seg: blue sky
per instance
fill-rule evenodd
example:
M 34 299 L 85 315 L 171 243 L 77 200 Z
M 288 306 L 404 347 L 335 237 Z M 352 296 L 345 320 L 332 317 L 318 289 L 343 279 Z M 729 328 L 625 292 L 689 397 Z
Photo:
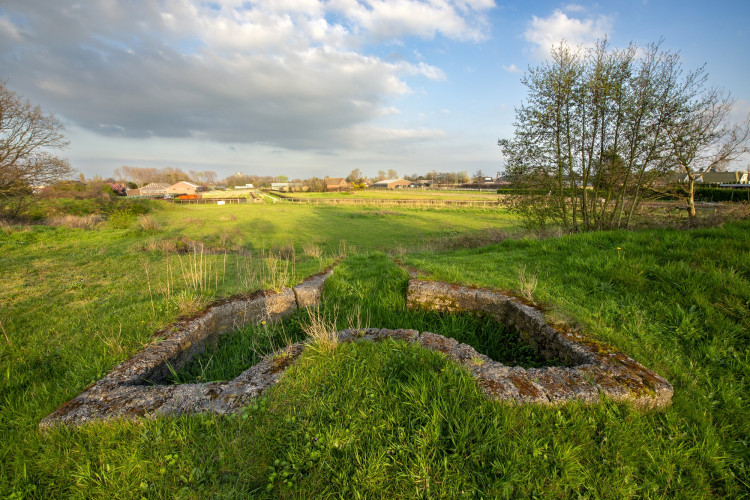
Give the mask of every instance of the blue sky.
M 0 77 L 13 89 L 63 120 L 71 146 L 63 154 L 84 174 L 109 176 L 118 165 L 176 167 L 186 170 L 214 170 L 222 177 L 238 171 L 250 174 L 298 177 L 347 175 L 355 167 L 372 176 L 379 170 L 396 169 L 401 175 L 437 170 L 495 173 L 503 166 L 496 139 L 512 135 L 514 107 L 523 100 L 522 72 L 542 62 L 550 44 L 564 38 L 571 43 L 587 45 L 606 34 L 614 46 L 643 45 L 663 39 L 663 48 L 679 51 L 686 70 L 705 64 L 712 82 L 728 89 L 737 100 L 736 118 L 750 113 L 750 1 L 577 2 L 504 2 L 489 0 L 230 0 L 210 2 L 183 0 L 87 0 L 5 0 L 0 6 Z

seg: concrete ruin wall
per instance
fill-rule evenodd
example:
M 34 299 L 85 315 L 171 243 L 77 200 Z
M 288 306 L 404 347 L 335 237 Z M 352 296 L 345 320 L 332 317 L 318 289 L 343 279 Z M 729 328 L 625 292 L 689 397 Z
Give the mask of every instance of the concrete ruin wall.
M 434 344 L 431 348 L 442 351 L 468 369 L 479 382 L 485 393 L 495 399 L 525 403 L 529 402 L 551 404 L 575 400 L 591 403 L 598 401 L 601 394 L 615 401 L 625 401 L 642 408 L 662 407 L 670 404 L 674 389 L 665 379 L 622 353 L 604 344 L 590 340 L 579 334 L 554 327 L 548 324 L 542 312 L 515 297 L 487 289 L 478 289 L 436 282 L 411 279 L 407 293 L 407 307 L 449 312 L 474 312 L 488 315 L 500 322 L 518 330 L 523 340 L 529 343 L 545 358 L 562 360 L 566 366 L 538 368 L 509 367 L 479 354 L 468 346 L 446 339 L 434 339 L 427 342 Z
M 230 382 L 201 384 L 157 385 L 165 383 L 172 371 L 178 371 L 197 355 L 214 346 L 222 334 L 262 320 L 276 320 L 288 315 L 297 309 L 319 304 L 324 282 L 332 274 L 330 270 L 307 279 L 293 288 L 285 288 L 279 292 L 262 291 L 247 297 L 236 297 L 214 303 L 198 316 L 180 321 L 156 335 L 163 338 L 115 368 L 81 394 L 63 405 L 40 422 L 41 428 L 59 423 L 78 424 L 93 420 L 122 417 L 131 418 L 147 415 L 205 412 L 226 413 L 240 408 L 281 376 L 279 364 L 266 358 Z
M 338 333 L 339 341 L 343 342 L 391 338 L 418 343 L 428 349 L 444 353 L 448 358 L 464 367 L 478 382 L 485 393 L 493 399 L 517 403 L 559 404 L 574 400 L 596 404 L 602 395 L 616 401 L 625 401 L 642 408 L 661 407 L 670 404 L 673 389 L 666 380 L 625 355 L 603 344 L 589 340 L 578 334 L 554 328 L 547 323 L 542 312 L 516 298 L 496 291 L 410 279 L 406 298 L 408 307 L 450 312 L 474 312 L 491 316 L 499 322 L 514 327 L 544 358 L 561 360 L 566 365 L 524 369 L 504 365 L 453 339 L 427 332 L 382 329 L 344 330 Z M 251 296 L 225 300 L 211 306 L 199 316 L 179 322 L 162 332 L 164 338 L 115 368 L 110 373 L 40 422 L 42 428 L 61 423 L 75 425 L 101 419 L 152 417 L 161 414 L 208 413 L 225 414 L 240 411 L 252 399 L 277 382 L 285 370 L 305 349 L 307 341 L 297 343 L 267 356 L 233 380 L 219 383 L 155 385 L 166 382 L 172 370 L 177 371 L 194 357 L 214 345 L 223 333 L 263 320 L 275 320 L 292 313 L 296 309 L 319 303 L 323 286 L 332 270 L 312 277 L 295 287 L 277 292 L 264 291 Z

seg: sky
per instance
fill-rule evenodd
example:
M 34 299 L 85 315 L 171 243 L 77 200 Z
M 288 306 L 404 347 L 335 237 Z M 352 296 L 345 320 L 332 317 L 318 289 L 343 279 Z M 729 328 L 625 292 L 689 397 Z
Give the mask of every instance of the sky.
M 563 3 L 546 1 L 454 0 L 54 0 L 3 0 L 0 4 L 0 77 L 8 87 L 59 118 L 71 145 L 61 153 L 83 174 L 109 176 L 120 165 L 214 171 L 221 177 L 238 172 L 253 175 L 285 175 L 291 178 L 345 176 L 356 167 L 370 177 L 390 168 L 405 176 L 434 170 L 497 173 L 504 164 L 496 140 L 513 134 L 514 108 L 524 100 L 523 72 L 544 62 L 551 44 L 561 41 L 588 46 L 606 35 L 614 47 L 662 41 L 662 48 L 678 51 L 686 70 L 705 66 L 712 82 L 728 90 L 737 101 L 735 113 L 738 118 L 750 112 L 750 1 L 655 0 Z

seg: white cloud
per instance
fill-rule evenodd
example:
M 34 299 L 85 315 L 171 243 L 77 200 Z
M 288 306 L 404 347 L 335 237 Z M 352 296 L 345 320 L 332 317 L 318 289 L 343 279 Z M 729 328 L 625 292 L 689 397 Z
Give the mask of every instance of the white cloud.
M 585 7 L 579 4 L 566 4 L 568 5 L 564 6 L 562 10 L 569 12 L 583 12 L 587 9 Z
M 443 71 L 425 61 L 390 61 L 365 50 L 368 43 L 406 37 L 430 38 L 439 35 L 458 40 L 478 40 L 484 36 L 486 10 L 494 6 L 493 0 L 261 0 L 250 3 L 243 0 L 221 0 L 213 3 L 196 0 L 131 1 L 95 0 L 80 4 L 75 0 L 5 0 L 2 11 L 12 15 L 0 18 L 0 59 L 10 86 L 71 122 L 99 134 L 139 138 L 148 137 L 196 138 L 225 143 L 265 143 L 288 148 L 343 148 L 362 141 L 359 135 L 350 133 L 380 117 L 398 113 L 389 103 L 390 98 L 410 93 L 409 79 L 445 80 Z M 435 138 L 434 132 L 397 130 L 392 133 L 378 132 L 378 137 L 390 140 Z
M 4 16 L 0 16 L 0 38 L 5 38 L 12 42 L 22 42 L 23 40 L 22 30 L 18 26 L 14 25 L 8 17 Z
M 504 65 L 502 67 L 506 72 L 513 73 L 520 73 L 524 72 L 515 65 L 516 64 L 512 64 L 508 66 Z
M 495 6 L 493 0 L 460 0 L 456 1 L 436 0 L 421 1 L 417 0 L 331 0 L 328 5 L 334 10 L 338 11 L 375 39 L 391 39 L 406 36 L 417 36 L 431 39 L 439 33 L 447 37 L 462 40 L 480 40 L 484 38 L 484 30 L 487 22 L 483 12 Z
M 533 52 L 536 57 L 542 59 L 548 56 L 551 47 L 559 43 L 564 39 L 571 45 L 578 45 L 589 46 L 605 36 L 612 31 L 612 18 L 604 15 L 593 18 L 579 19 L 569 16 L 561 10 L 555 10 L 549 17 L 543 18 L 533 16 L 527 29 L 524 33 L 525 40 L 534 46 Z

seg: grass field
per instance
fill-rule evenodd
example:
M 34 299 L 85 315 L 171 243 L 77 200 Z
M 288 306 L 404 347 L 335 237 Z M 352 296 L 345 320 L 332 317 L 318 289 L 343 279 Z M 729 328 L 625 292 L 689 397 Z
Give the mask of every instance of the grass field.
M 392 209 L 295 205 L 165 206 L 149 214 L 105 222 L 92 229 L 3 227 L 0 236 L 0 321 L 10 344 L 0 337 L 0 495 L 15 498 L 114 498 L 381 497 L 516 497 L 665 498 L 739 497 L 748 495 L 750 478 L 750 417 L 747 400 L 750 375 L 750 223 L 733 223 L 721 228 L 687 231 L 606 232 L 549 239 L 511 239 L 479 248 L 468 248 L 519 232 L 517 220 L 501 211 L 486 209 Z M 487 401 L 469 376 L 437 354 L 394 341 L 307 350 L 276 386 L 237 417 L 198 416 L 56 428 L 42 435 L 36 428 L 39 420 L 149 342 L 154 331 L 215 297 L 296 282 L 342 258 L 324 293 L 324 308 L 330 318 L 335 304 L 340 328 L 356 318 L 372 326 L 440 329 L 479 346 L 504 334 L 479 321 L 406 312 L 402 301 L 407 275 L 388 258 L 389 253 L 438 279 L 527 292 L 546 308 L 548 316 L 581 326 L 590 335 L 610 343 L 666 377 L 675 387 L 674 404 L 664 411 L 646 412 L 605 401 L 598 406 L 518 407 Z M 254 335 L 251 328 L 226 349 L 226 358 L 208 371 L 185 373 L 185 377 L 227 378 L 253 360 L 242 339 Z M 285 335 L 300 334 L 293 318 L 285 326 Z
M 416 189 L 390 190 L 380 189 L 366 189 L 347 192 L 319 192 L 281 193 L 286 197 L 309 199 L 346 199 L 381 200 L 434 200 L 497 201 L 499 196 L 496 192 L 462 191 Z
M 207 191 L 200 194 L 204 198 L 232 198 L 239 197 L 251 199 L 253 194 L 259 192 L 254 189 L 228 189 L 230 190 L 211 191 Z

